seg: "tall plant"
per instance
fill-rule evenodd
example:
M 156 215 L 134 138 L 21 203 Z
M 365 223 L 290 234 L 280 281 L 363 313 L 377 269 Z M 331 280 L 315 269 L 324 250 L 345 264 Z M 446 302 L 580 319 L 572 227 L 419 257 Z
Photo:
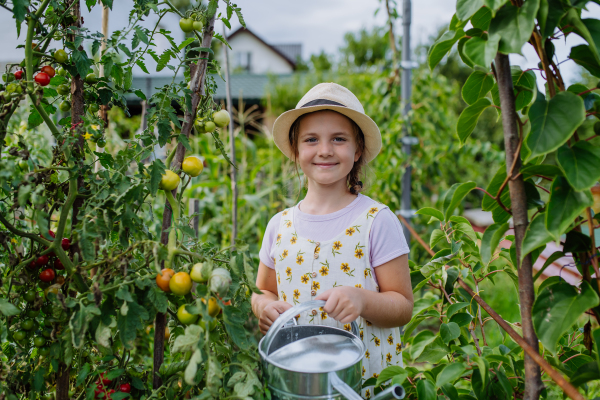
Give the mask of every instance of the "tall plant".
M 587 44 L 572 47 L 569 58 L 587 69 L 592 75 L 600 77 L 600 59 L 597 48 L 596 28 L 600 22 L 594 19 L 581 19 L 581 12 L 588 1 L 550 0 L 458 0 L 455 14 L 447 30 L 432 46 L 428 55 L 429 66 L 433 69 L 457 43 L 460 58 L 474 70 L 462 88 L 462 98 L 468 105 L 457 120 L 456 131 L 461 146 L 466 145 L 483 111 L 491 107 L 497 110 L 504 127 L 505 161 L 485 189 L 472 182 L 456 183 L 444 194 L 440 208 L 424 208 L 418 211 L 440 227 L 431 234 L 430 246 L 421 241 L 434 257 L 423 266 L 411 265 L 414 290 L 429 287 L 433 292 L 417 301 L 413 319 L 403 332 L 412 359 L 437 365 L 431 370 L 421 371 L 411 367 L 401 370 L 390 367 L 377 378 L 378 384 L 393 376 L 398 381 L 408 379 L 419 399 L 434 399 L 439 391 L 452 400 L 473 394 L 479 399 L 516 397 L 536 400 L 544 391 L 539 367 L 571 398 L 583 399 L 577 387 L 587 388 L 586 382 L 600 379 L 597 342 L 600 338 L 600 330 L 592 330 L 590 321 L 584 322 L 585 313 L 597 316 L 599 280 L 589 278 L 593 272 L 600 279 L 594 230 L 598 221 L 591 208 L 593 201 L 590 189 L 600 179 L 600 149 L 596 134 L 586 127 L 586 121 L 596 116 L 596 88 L 577 84 L 565 87 L 554 50 L 554 42 L 570 35 L 579 35 Z M 532 265 L 550 241 L 562 241 L 563 251 L 551 255 L 544 267 L 568 252 L 573 253 L 584 278 L 578 288 L 558 279 L 546 280 L 535 293 Z M 509 274 L 518 290 L 521 313 L 520 324 L 508 324 L 483 301 L 479 285 L 500 272 Z M 475 233 L 467 219 L 453 214 L 465 195 L 476 189 L 484 193 L 482 208 L 493 213 L 494 223 L 483 234 Z M 542 82 L 533 71 L 509 65 L 509 53 L 520 53 L 523 46 L 533 46 L 539 57 Z M 514 341 L 488 343 L 483 326 L 490 320 L 483 315 L 480 306 Z M 410 333 L 424 321 L 434 318 L 441 324 L 437 334 L 425 329 L 411 338 Z M 509 249 L 497 248 L 503 238 L 513 243 Z M 537 87 L 543 84 L 546 90 L 541 94 Z

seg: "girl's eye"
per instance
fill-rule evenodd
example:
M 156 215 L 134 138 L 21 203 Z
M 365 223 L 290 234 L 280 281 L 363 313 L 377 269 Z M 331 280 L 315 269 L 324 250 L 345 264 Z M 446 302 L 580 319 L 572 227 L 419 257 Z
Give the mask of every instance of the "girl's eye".
M 346 139 L 342 137 L 337 137 L 333 139 L 335 140 L 334 141 L 342 142 L 346 141 Z
M 307 138 L 305 141 L 305 142 L 312 143 L 316 142 L 318 140 L 315 138 Z

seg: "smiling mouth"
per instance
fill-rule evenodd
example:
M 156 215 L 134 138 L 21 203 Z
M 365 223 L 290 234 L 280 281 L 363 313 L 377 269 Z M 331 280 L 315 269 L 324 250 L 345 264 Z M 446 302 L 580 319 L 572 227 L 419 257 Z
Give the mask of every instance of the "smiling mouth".
M 318 167 L 325 168 L 327 168 L 333 167 L 339 164 L 337 163 L 314 163 L 312 164 Z

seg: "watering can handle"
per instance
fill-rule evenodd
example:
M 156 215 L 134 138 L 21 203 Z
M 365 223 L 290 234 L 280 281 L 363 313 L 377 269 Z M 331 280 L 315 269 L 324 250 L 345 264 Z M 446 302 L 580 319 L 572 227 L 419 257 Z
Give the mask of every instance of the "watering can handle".
M 323 307 L 327 302 L 323 300 L 313 300 L 298 304 L 285 312 L 279 316 L 269 329 L 265 337 L 262 350 L 268 356 L 270 347 L 275 337 L 275 334 L 290 320 L 299 314 L 314 308 Z M 357 337 L 359 335 L 357 323 L 353 320 L 351 324 L 353 334 Z

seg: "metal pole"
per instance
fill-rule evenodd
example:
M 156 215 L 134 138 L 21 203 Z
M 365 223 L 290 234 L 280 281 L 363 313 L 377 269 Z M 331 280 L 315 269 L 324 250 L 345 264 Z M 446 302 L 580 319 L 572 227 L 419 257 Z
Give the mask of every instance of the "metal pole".
M 402 148 L 406 156 L 407 163 L 410 160 L 411 146 L 418 143 L 418 138 L 410 136 L 408 116 L 411 106 L 411 91 L 412 93 L 411 81 L 412 69 L 415 68 L 415 63 L 411 61 L 410 37 L 411 17 L 411 0 L 403 0 L 403 12 L 402 16 L 403 20 L 402 55 L 401 67 L 402 69 L 401 86 L 402 106 L 402 117 L 405 122 L 403 127 Z M 412 168 L 409 164 L 405 170 L 402 179 L 401 207 L 400 214 L 409 221 L 416 211 L 411 208 L 411 176 Z M 410 243 L 410 233 L 407 227 L 403 226 L 404 235 L 408 243 Z
M 232 204 L 232 246 L 235 245 L 237 234 L 237 199 L 238 195 L 237 186 L 237 176 L 236 169 L 233 165 L 231 168 Z M 226 79 L 226 93 L 227 109 L 233 118 L 233 110 L 231 98 L 230 78 L 229 69 L 229 59 L 227 46 L 223 46 L 224 52 L 225 75 Z M 230 121 L 229 128 L 230 150 L 232 162 L 235 164 L 236 160 L 234 126 L 233 120 Z M 224 24 L 223 29 L 224 33 L 223 35 L 226 39 L 227 37 L 226 29 Z

